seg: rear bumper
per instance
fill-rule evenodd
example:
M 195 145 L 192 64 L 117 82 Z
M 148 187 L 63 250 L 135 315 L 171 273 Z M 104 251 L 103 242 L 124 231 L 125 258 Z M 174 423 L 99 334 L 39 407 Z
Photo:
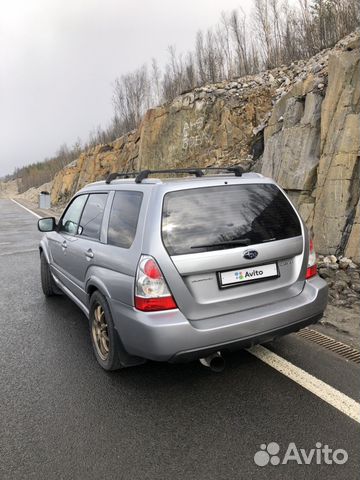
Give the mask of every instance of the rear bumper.
M 185 351 L 176 353 L 169 361 L 173 363 L 178 363 L 191 361 L 203 357 L 205 357 L 216 351 L 234 351 L 250 347 L 257 344 L 270 341 L 277 337 L 290 333 L 295 332 L 307 326 L 318 322 L 323 317 L 323 312 L 309 318 L 289 324 L 281 328 L 277 328 L 257 335 L 246 338 L 242 338 L 238 340 L 220 344 L 205 348 Z
M 327 303 L 328 286 L 324 280 L 317 276 L 305 282 L 304 288 L 300 294 L 289 299 L 264 306 L 217 317 L 189 322 L 179 310 L 145 313 L 136 310 L 112 299 L 109 301 L 115 324 L 125 348 L 129 354 L 157 361 L 187 361 L 205 356 L 216 350 L 234 350 L 270 340 L 275 337 L 299 330 L 305 326 L 317 322 L 322 316 Z

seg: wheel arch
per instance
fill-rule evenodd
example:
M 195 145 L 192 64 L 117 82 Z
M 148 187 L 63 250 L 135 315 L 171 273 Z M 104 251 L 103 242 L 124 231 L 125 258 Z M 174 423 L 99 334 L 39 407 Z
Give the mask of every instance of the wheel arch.
M 140 365 L 146 363 L 146 359 L 139 357 L 131 355 L 127 352 L 122 341 L 120 333 L 114 323 L 114 329 L 116 334 L 119 358 L 121 363 L 123 367 L 128 367 Z M 99 278 L 95 277 L 90 277 L 86 285 L 85 289 L 88 295 L 90 305 L 90 299 L 92 294 L 97 291 L 101 293 L 104 296 L 111 314 L 113 316 L 111 304 L 108 300 L 112 297 L 111 296 L 106 286 Z
M 39 247 L 39 255 L 44 254 L 45 258 L 49 265 L 50 263 L 50 258 L 48 250 L 47 245 L 44 240 L 43 238 L 40 243 L 38 249 Z
M 86 292 L 88 295 L 90 300 L 91 295 L 96 291 L 99 291 L 106 298 L 111 298 L 111 296 L 105 284 L 99 279 L 91 276 L 86 285 Z

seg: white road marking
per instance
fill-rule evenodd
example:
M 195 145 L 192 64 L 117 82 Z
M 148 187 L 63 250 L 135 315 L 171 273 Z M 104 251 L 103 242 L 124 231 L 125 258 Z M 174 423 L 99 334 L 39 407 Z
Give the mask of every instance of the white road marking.
M 34 252 L 38 252 L 38 249 L 28 249 L 26 250 L 14 251 L 2 253 L 1 252 L 0 257 L 5 256 L 14 255 L 18 255 L 24 253 Z
M 264 347 L 259 345 L 247 349 L 250 353 L 265 363 L 314 394 L 355 421 L 360 423 L 360 404 L 351 398 L 305 371 Z
M 40 219 L 41 217 L 42 219 L 42 217 L 26 207 L 21 204 L 15 200 L 14 199 L 10 199 L 19 206 L 26 210 L 26 211 L 30 213 L 36 217 Z

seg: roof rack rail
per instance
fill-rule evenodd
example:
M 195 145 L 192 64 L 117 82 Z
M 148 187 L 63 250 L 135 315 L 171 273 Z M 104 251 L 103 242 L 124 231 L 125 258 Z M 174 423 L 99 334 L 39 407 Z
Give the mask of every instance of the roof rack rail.
M 194 175 L 197 177 L 201 177 L 205 175 L 206 171 L 211 170 L 224 171 L 235 174 L 235 176 L 242 176 L 243 172 L 242 168 L 238 166 L 234 166 L 230 167 L 210 167 L 198 168 L 176 169 L 154 170 L 146 170 L 142 171 L 136 176 L 135 181 L 137 183 L 141 183 L 145 179 L 151 174 L 176 173 L 186 173 Z
M 106 180 L 106 183 L 109 184 L 117 178 L 131 178 L 135 177 L 135 182 L 140 183 L 151 175 L 154 174 L 162 174 L 166 173 L 177 174 L 186 174 L 195 175 L 196 177 L 200 177 L 204 176 L 206 171 L 223 171 L 227 172 L 232 173 L 236 176 L 242 176 L 244 170 L 239 166 L 231 166 L 229 167 L 213 167 L 195 168 L 173 169 L 153 170 L 149 170 L 149 169 L 138 172 L 118 173 L 114 172 L 109 174 Z
M 242 176 L 242 175 L 244 172 L 242 167 L 238 166 L 231 166 L 227 167 L 208 167 L 204 169 L 207 170 L 213 170 L 222 171 L 222 170 L 230 173 L 234 173 L 236 177 L 237 176 Z
M 110 184 L 111 182 L 117 178 L 123 178 L 128 179 L 126 178 L 131 178 L 138 175 L 139 173 L 140 172 L 135 172 L 121 173 L 113 172 L 108 175 L 106 179 L 106 184 Z
M 159 174 L 170 173 L 174 174 L 179 173 L 177 174 L 187 173 L 193 175 L 197 177 L 202 177 L 204 174 L 203 170 L 198 168 L 187 168 L 185 169 L 175 169 L 153 170 L 144 170 L 142 171 L 136 176 L 135 181 L 136 183 L 140 183 L 150 175 L 153 174 Z

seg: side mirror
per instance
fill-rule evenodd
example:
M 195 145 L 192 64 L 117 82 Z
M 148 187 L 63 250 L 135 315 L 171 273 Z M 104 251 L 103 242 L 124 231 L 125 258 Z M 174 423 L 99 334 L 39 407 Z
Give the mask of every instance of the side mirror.
M 54 217 L 46 217 L 48 218 L 43 218 L 38 220 L 38 230 L 42 232 L 47 232 L 54 231 L 56 228 L 56 221 Z
M 70 220 L 67 220 L 65 223 L 64 227 L 63 225 L 63 230 L 71 235 L 76 235 L 78 227 L 78 224 Z

